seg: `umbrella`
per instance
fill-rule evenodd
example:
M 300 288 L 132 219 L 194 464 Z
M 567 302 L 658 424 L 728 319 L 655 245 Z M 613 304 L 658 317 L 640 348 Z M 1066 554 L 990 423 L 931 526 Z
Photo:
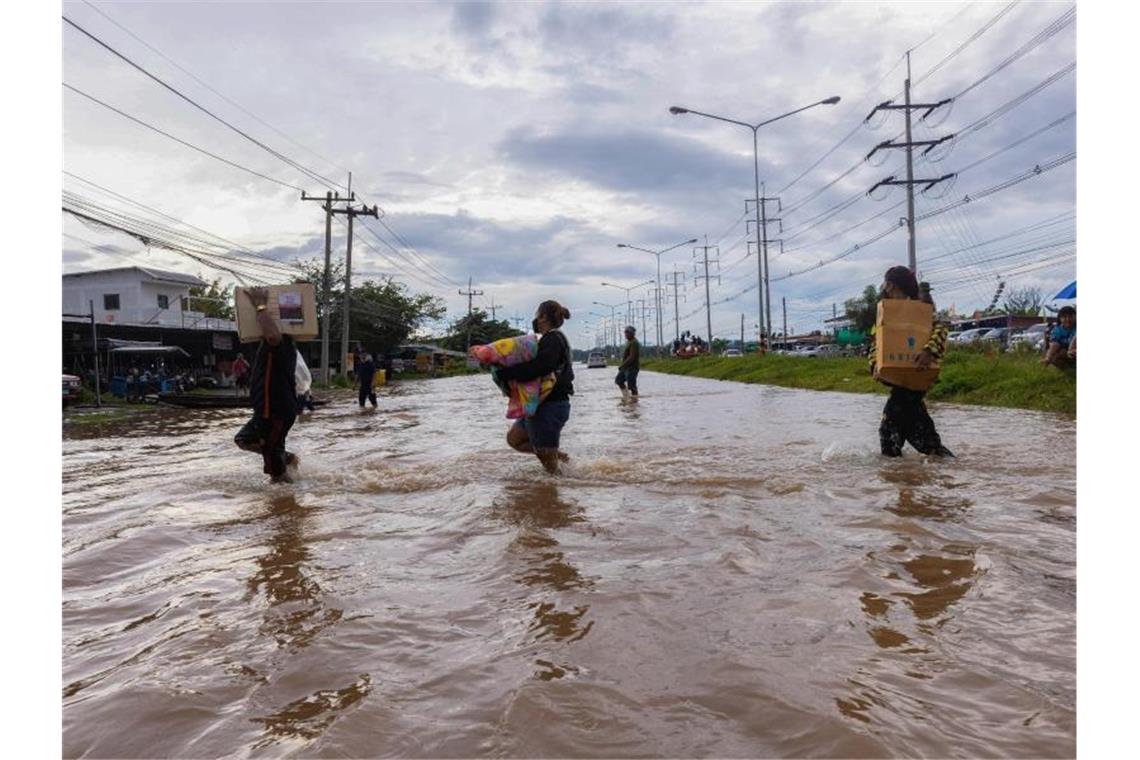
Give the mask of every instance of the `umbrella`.
M 1054 298 L 1059 299 L 1067 300 L 1076 298 L 1076 281 L 1074 281 L 1061 290 Z

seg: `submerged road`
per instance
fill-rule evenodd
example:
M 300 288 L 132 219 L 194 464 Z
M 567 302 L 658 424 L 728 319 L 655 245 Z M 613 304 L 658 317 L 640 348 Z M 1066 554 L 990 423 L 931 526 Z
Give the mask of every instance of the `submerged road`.
M 643 373 L 641 404 L 621 407 L 611 370 L 578 367 L 573 410 L 562 444 L 572 459 L 563 478 L 547 477 L 535 459 L 506 449 L 503 399 L 485 375 L 405 383 L 382 389 L 378 413 L 360 413 L 347 395 L 294 426 L 289 445 L 302 456 L 302 478 L 293 485 L 268 486 L 258 458 L 232 446 L 246 412 L 165 410 L 99 429 L 65 425 L 63 517 L 64 755 L 68 757 L 665 756 L 961 756 L 1072 757 L 1075 753 L 1075 422 L 1065 417 L 1015 410 L 933 406 L 932 415 L 957 460 L 927 461 L 912 450 L 893 462 L 878 455 L 877 426 L 883 397 L 792 390 Z

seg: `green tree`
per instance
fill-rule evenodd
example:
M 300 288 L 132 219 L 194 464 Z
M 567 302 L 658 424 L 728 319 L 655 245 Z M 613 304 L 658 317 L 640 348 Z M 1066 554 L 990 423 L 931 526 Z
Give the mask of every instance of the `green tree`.
M 411 294 L 407 287 L 389 277 L 378 280 L 370 279 L 352 287 L 350 303 L 350 342 L 352 347 L 359 345 L 373 354 L 385 354 L 393 351 L 416 331 L 429 321 L 441 318 L 446 310 L 443 301 L 436 296 L 423 293 Z M 339 345 L 343 319 L 344 268 L 342 263 L 330 267 L 330 336 L 335 346 Z M 323 261 L 316 259 L 300 265 L 304 274 L 298 281 L 312 281 L 316 286 L 318 318 L 323 316 Z
M 1034 316 L 1038 315 L 1044 300 L 1040 288 L 1026 287 L 1025 288 L 1013 289 L 1008 293 L 1004 301 L 1004 309 L 1007 314 L 1014 315 L 1023 315 Z
M 502 338 L 522 335 L 522 331 L 512 328 L 506 320 L 494 320 L 488 319 L 487 312 L 481 309 L 474 309 L 469 317 L 465 314 L 451 324 L 445 337 L 437 342 L 441 347 L 452 350 L 461 351 L 466 351 L 468 344 L 468 327 L 470 327 L 470 337 L 471 345 L 477 345 L 489 343 Z
M 211 284 L 205 287 L 199 286 L 192 286 L 189 290 L 189 296 L 186 300 L 185 310 L 199 312 L 208 317 L 230 320 L 235 320 L 234 303 L 234 285 L 222 286 L 220 278 L 215 278 Z
M 877 312 L 878 296 L 878 291 L 876 287 L 868 284 L 860 297 L 849 299 L 844 302 L 844 314 L 851 322 L 854 329 L 867 332 L 874 326 Z

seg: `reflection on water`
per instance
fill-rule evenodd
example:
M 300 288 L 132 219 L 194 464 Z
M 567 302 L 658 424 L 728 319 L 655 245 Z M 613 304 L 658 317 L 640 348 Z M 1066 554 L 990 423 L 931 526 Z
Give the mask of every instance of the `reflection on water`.
M 567 607 L 560 601 L 559 592 L 588 590 L 593 584 L 592 580 L 584 577 L 559 548 L 556 530 L 586 523 L 585 510 L 561 497 L 557 478 L 509 483 L 505 485 L 501 496 L 495 499 L 492 512 L 518 531 L 508 550 L 520 559 L 515 562 L 523 568 L 516 577 L 519 583 L 534 589 L 538 596 L 526 606 L 534 616 L 527 629 L 536 641 L 548 637 L 555 641 L 577 641 L 585 637 L 595 625 L 587 616 L 589 604 L 577 604 Z M 552 666 L 540 673 L 539 678 L 556 678 L 565 674 L 559 667 Z
M 270 499 L 264 520 L 269 526 L 268 551 L 255 560 L 257 570 L 248 581 L 248 598 L 256 598 L 260 592 L 268 603 L 260 630 L 263 635 L 273 638 L 278 646 L 298 649 L 309 645 L 313 639 L 342 618 L 343 610 L 325 608 L 320 585 L 307 571 L 306 565 L 310 560 L 310 551 L 305 543 L 306 510 L 298 504 L 293 494 L 283 494 Z
M 374 756 L 1061 757 L 1075 754 L 1075 466 L 1055 452 L 1073 450 L 1074 421 L 1055 416 L 933 405 L 931 414 L 959 458 L 940 462 L 912 454 L 885 462 L 877 450 L 878 397 L 810 392 L 643 374 L 641 402 L 622 405 L 609 373 L 582 371 L 562 444 L 572 462 L 557 479 L 505 446 L 502 396 L 484 376 L 398 384 L 381 390 L 379 411 L 362 415 L 346 392 L 295 427 L 289 439 L 304 461 L 297 484 L 268 486 L 257 462 L 231 444 L 246 412 L 164 409 L 109 425 L 65 428 L 63 467 L 64 755 L 69 757 Z

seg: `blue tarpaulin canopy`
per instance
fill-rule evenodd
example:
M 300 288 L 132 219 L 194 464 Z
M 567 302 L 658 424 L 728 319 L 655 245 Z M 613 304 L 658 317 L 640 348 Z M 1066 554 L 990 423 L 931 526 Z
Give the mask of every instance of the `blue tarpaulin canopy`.
M 1076 290 L 1077 284 L 1075 280 L 1059 292 L 1054 298 L 1057 299 L 1076 299 Z

